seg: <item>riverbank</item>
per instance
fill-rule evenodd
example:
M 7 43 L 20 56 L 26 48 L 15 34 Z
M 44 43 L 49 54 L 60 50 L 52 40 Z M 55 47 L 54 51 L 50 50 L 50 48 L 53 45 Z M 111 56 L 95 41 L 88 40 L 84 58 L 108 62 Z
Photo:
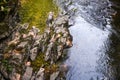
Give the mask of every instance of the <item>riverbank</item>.
M 69 16 L 67 15 L 60 14 L 55 18 L 54 19 L 54 15 L 56 16 L 56 12 L 55 14 L 52 13 L 54 12 L 47 13 L 51 8 L 48 10 L 46 11 L 43 10 L 48 8 L 45 8 L 50 6 L 49 5 L 47 2 L 45 7 L 44 3 L 45 4 L 44 0 L 43 2 L 44 4 L 38 7 L 44 6 L 40 13 L 43 15 L 39 15 L 39 10 L 37 14 L 35 14 L 36 10 L 35 12 L 30 14 L 30 15 L 26 13 L 28 11 L 25 11 L 25 15 L 27 15 L 24 19 L 20 19 L 22 20 L 28 22 L 23 24 L 19 23 L 18 22 L 14 29 L 14 30 L 10 36 L 6 39 L 5 39 L 3 43 L 0 44 L 2 51 L 0 54 L 0 79 L 3 80 L 54 80 L 56 79 L 65 80 L 65 73 L 67 72 L 68 68 L 69 67 L 65 64 L 61 64 L 63 63 L 61 61 L 65 58 L 66 54 L 66 49 L 72 47 L 72 37 L 70 34 L 68 29 L 70 25 L 69 24 Z M 30 5 L 26 2 L 23 2 L 24 6 L 27 6 L 27 3 L 29 7 L 24 7 L 25 9 L 29 8 L 31 4 Z M 33 20 L 29 20 L 32 18 L 34 18 Z M 42 29 L 44 28 L 45 30 L 43 31 Z M 40 21 L 39 23 L 39 19 L 40 17 Z M 47 19 L 47 23 L 46 25 L 46 21 Z M 38 27 L 35 25 L 39 25 Z M 34 11 L 34 9 L 31 10 Z M 39 24 L 40 22 L 41 24 L 41 25 Z

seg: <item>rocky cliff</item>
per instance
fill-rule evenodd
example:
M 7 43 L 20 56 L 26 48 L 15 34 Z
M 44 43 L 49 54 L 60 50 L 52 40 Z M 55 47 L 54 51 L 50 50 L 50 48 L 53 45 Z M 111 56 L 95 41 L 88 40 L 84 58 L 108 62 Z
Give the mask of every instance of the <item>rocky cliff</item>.
M 10 40 L 5 42 L 6 45 L 3 51 L 4 52 L 0 54 L 0 79 L 3 80 L 54 80 L 58 79 L 61 80 L 65 80 L 65 72 L 67 71 L 68 67 L 68 66 L 64 64 L 60 64 L 62 59 L 64 58 L 66 54 L 65 50 L 70 47 L 72 46 L 72 37 L 69 32 L 68 27 L 69 29 L 69 16 L 60 14 L 57 18 L 54 19 L 53 17 L 48 17 L 47 22 L 47 26 L 44 33 L 40 35 L 40 33 L 39 35 L 40 30 L 34 26 L 30 29 L 28 29 L 29 25 L 28 23 L 21 25 L 22 24 L 18 24 L 12 35 Z M 50 14 L 52 13 L 51 11 Z

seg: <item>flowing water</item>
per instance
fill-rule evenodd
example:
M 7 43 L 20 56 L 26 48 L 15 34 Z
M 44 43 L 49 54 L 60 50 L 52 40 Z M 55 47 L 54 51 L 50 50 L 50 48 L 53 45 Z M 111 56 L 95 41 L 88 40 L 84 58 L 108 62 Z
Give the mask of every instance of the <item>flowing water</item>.
M 70 27 L 70 31 L 72 36 L 73 36 L 73 47 L 68 50 L 68 56 L 69 56 L 65 63 L 69 65 L 70 67 L 70 68 L 66 76 L 67 80 L 120 80 L 120 42 L 118 32 L 117 34 L 116 30 L 113 30 L 113 26 L 110 24 L 111 20 L 111 16 L 109 16 L 115 12 L 115 11 L 110 8 L 112 4 L 107 0 L 75 0 L 69 1 L 71 0 L 66 0 L 62 2 L 61 3 L 60 5 L 64 11 L 70 12 L 69 16 L 73 16 L 72 19 L 75 22 L 73 26 Z
M 95 27 L 87 22 L 82 18 L 79 16 L 75 18 L 76 24 L 70 28 L 71 33 L 73 37 L 73 46 L 69 51 L 68 53 L 70 53 L 69 59 L 65 62 L 71 66 L 70 71 L 69 71 L 67 76 L 67 80 L 97 80 L 97 78 L 102 78 L 104 76 L 103 73 L 102 73 L 98 71 L 103 71 L 105 70 L 99 68 L 104 68 L 108 66 L 106 65 L 108 61 L 107 59 L 108 59 L 107 55 L 105 55 L 106 49 L 107 47 L 108 49 L 109 43 L 109 39 L 108 41 L 110 34 L 111 33 L 107 30 L 104 31 Z M 102 60 L 104 61 L 101 61 Z

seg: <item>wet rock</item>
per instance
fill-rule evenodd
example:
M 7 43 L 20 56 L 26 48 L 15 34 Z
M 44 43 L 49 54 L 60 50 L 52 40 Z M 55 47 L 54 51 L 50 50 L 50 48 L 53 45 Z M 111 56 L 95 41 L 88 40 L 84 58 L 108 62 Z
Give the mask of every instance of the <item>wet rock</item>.
M 31 52 L 30 57 L 32 61 L 35 60 L 36 57 L 38 52 L 38 47 L 36 47 L 30 50 L 30 54 Z
M 36 79 L 34 80 L 44 80 L 44 71 L 45 69 L 44 68 L 40 68 L 36 76 Z
M 31 67 L 27 67 L 22 79 L 23 80 L 30 80 L 33 72 L 33 68 Z
M 59 72 L 55 72 L 50 76 L 50 80 L 56 80 L 60 72 L 58 71 Z

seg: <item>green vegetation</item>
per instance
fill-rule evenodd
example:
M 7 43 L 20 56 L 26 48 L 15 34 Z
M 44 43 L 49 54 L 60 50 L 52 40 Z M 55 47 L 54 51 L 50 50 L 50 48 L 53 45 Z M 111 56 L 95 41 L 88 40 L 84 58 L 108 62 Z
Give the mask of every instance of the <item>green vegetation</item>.
M 44 54 L 43 53 L 39 53 L 39 54 L 35 60 L 33 61 L 32 62 L 32 66 L 34 70 L 34 71 L 38 71 L 41 66 L 45 68 L 45 70 L 46 74 L 49 70 L 51 74 L 52 73 L 56 71 L 57 71 L 58 67 L 58 65 L 56 64 L 50 64 L 50 62 L 49 61 L 45 61 L 44 58 Z
M 32 62 L 32 68 L 33 66 L 34 70 L 38 70 L 41 66 L 49 66 L 50 64 L 50 63 L 45 61 L 44 58 L 44 54 L 42 53 L 40 53 L 35 60 L 35 61 Z
M 5 60 L 5 59 L 0 62 L 2 62 L 4 67 L 7 71 L 8 73 L 12 71 L 13 67 L 9 62 L 9 60 Z
M 22 23 L 27 23 L 25 22 L 30 23 L 30 26 L 35 26 L 40 27 L 38 28 L 42 31 L 40 32 L 43 32 L 46 25 L 46 20 L 49 12 L 52 11 L 56 14 L 55 15 L 57 14 L 58 10 L 56 6 L 53 2 L 52 0 L 21 0 L 21 4 L 20 15 L 22 19 Z

